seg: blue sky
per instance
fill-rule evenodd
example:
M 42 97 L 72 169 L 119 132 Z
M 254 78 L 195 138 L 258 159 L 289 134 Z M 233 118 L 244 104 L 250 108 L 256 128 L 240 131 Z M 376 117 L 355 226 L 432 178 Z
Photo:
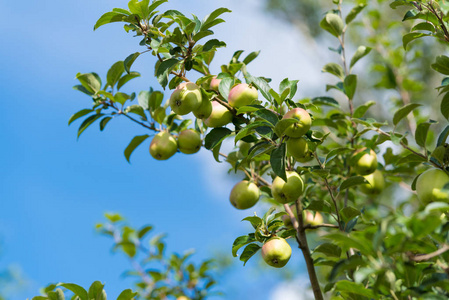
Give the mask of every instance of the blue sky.
M 73 89 L 75 73 L 95 71 L 103 77 L 111 64 L 138 50 L 138 41 L 116 24 L 105 26 L 93 33 L 93 23 L 105 12 L 115 7 L 126 7 L 127 0 L 69 1 L 44 0 L 40 1 L 1 1 L 0 8 L 3 16 L 0 22 L 0 35 L 2 42 L 0 49 L 0 84 L 3 98 L 0 122 L 2 146 L 0 152 L 0 235 L 3 241 L 0 259 L 0 269 L 12 264 L 19 264 L 30 284 L 10 299 L 22 299 L 36 295 L 39 287 L 51 282 L 73 282 L 86 286 L 95 280 L 105 281 L 109 296 L 117 296 L 120 290 L 130 287 L 130 281 L 119 277 L 129 264 L 121 255 L 110 255 L 111 241 L 94 233 L 94 224 L 103 221 L 103 213 L 107 211 L 120 212 L 136 227 L 149 223 L 156 227 L 156 232 L 168 232 L 169 251 L 181 252 L 195 247 L 195 261 L 210 257 L 217 250 L 229 254 L 233 239 L 249 231 L 248 224 L 239 222 L 252 211 L 236 211 L 228 202 L 229 191 L 240 178 L 226 175 L 227 166 L 218 166 L 206 150 L 191 156 L 178 154 L 169 160 L 161 162 L 153 160 L 148 153 L 148 143 L 135 151 L 128 165 L 122 152 L 133 136 L 146 133 L 143 129 L 124 120 L 113 120 L 102 134 L 95 125 L 84 132 L 80 139 L 76 141 L 77 122 L 68 128 L 67 121 L 74 112 L 91 105 L 90 99 Z M 299 79 L 311 90 L 314 76 L 319 76 L 319 68 L 310 69 L 317 58 L 305 61 L 298 58 L 307 55 L 307 49 L 301 47 L 301 40 L 293 30 L 272 17 L 264 15 L 258 1 L 172 1 L 161 9 L 175 8 L 187 14 L 191 12 L 201 17 L 219 6 L 227 7 L 235 11 L 224 18 L 228 21 L 217 28 L 217 36 L 229 45 L 218 53 L 214 67 L 218 72 L 220 62 L 226 63 L 235 50 L 262 51 L 260 58 L 253 63 L 252 73 L 272 77 L 277 84 L 284 78 Z M 278 299 L 274 295 L 279 283 L 279 270 L 257 268 L 260 259 L 252 259 L 244 269 L 236 258 L 236 264 L 222 280 L 221 289 L 227 292 L 227 299 L 244 299 L 247 292 L 255 292 L 259 299 Z M 127 91 L 140 91 L 150 87 L 161 89 L 152 77 L 154 60 L 149 56 L 139 59 L 134 68 L 143 75 L 127 87 Z M 293 268 L 302 269 L 299 250 L 294 250 Z M 280 66 L 276 58 L 280 55 L 290 58 L 290 63 Z M 259 206 L 254 209 L 262 214 L 263 209 Z

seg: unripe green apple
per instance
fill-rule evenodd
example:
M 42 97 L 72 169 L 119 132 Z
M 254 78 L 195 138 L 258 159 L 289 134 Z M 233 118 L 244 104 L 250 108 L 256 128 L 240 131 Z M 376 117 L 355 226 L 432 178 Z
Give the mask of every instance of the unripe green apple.
M 305 159 L 309 152 L 308 144 L 305 138 L 301 137 L 302 138 L 289 138 L 286 143 L 287 149 L 288 154 L 295 158 L 296 160 L 300 160 Z
M 377 168 L 378 161 L 377 160 L 377 156 L 375 152 L 371 149 L 370 149 L 369 153 L 365 153 L 367 148 L 363 148 L 361 149 L 356 151 L 352 157 L 351 160 L 351 164 L 354 168 L 355 172 L 359 174 L 360 175 L 367 175 L 373 173 Z
M 421 174 L 418 178 L 416 184 L 416 191 L 418 196 L 421 201 L 425 203 L 441 201 L 445 202 L 449 202 L 449 192 L 442 190 L 444 186 L 449 183 L 449 175 L 444 171 L 440 169 L 433 168 L 426 171 Z
M 251 147 L 253 146 L 253 143 L 249 143 L 242 141 L 240 141 L 239 144 L 239 150 L 237 154 L 239 158 L 243 158 L 247 156 Z
M 375 170 L 372 174 L 366 175 L 363 177 L 370 183 L 368 184 L 364 184 L 360 186 L 361 191 L 366 194 L 370 195 L 374 195 L 379 194 L 384 190 L 385 186 L 385 182 L 383 174 L 380 170 Z
M 243 180 L 236 184 L 231 191 L 230 197 L 230 201 L 232 205 L 238 209 L 247 209 L 255 205 L 259 199 L 260 195 L 260 191 L 258 187 L 255 183 L 250 182 L 246 180 Z
M 232 114 L 227 108 L 216 101 L 212 101 L 212 112 L 208 118 L 204 120 L 205 125 L 208 127 L 214 127 L 212 128 L 220 127 L 224 126 L 232 121 L 233 116 Z
M 258 93 L 257 89 L 245 83 L 240 83 L 242 84 L 238 84 L 231 89 L 229 93 L 228 100 L 229 105 L 236 108 L 251 104 L 254 101 L 258 98 Z
M 177 144 L 175 139 L 169 132 L 163 131 L 154 136 L 153 140 L 151 141 L 149 150 L 152 157 L 158 160 L 166 160 L 175 154 L 177 150 Z
M 212 104 L 210 100 L 205 97 L 202 97 L 202 99 L 201 103 L 197 109 L 193 110 L 193 114 L 194 114 L 196 118 L 200 119 L 204 119 L 209 117 L 211 115 L 212 111 Z
M 196 131 L 191 129 L 188 129 L 181 131 L 179 135 L 178 134 L 177 142 L 180 152 L 187 154 L 192 154 L 198 152 L 201 148 L 202 144 L 201 135 Z
M 302 194 L 304 190 L 304 184 L 302 179 L 298 173 L 291 171 L 287 171 L 287 183 L 282 178 L 278 177 L 275 178 L 272 184 L 272 188 L 271 189 L 273 197 L 275 200 L 282 204 L 286 204 L 297 200 Z
M 202 101 L 202 96 L 201 92 L 199 88 L 195 83 L 191 82 L 184 82 L 177 86 L 177 87 L 172 94 L 169 101 L 170 106 L 174 113 L 181 115 L 185 115 L 197 109 L 200 105 Z
M 290 258 L 292 253 L 292 251 L 290 246 L 285 239 L 278 237 L 273 237 L 266 242 L 262 247 L 262 256 L 265 262 L 272 267 L 281 268 L 286 265 Z
M 216 76 L 214 76 L 211 81 L 210 84 L 210 89 L 211 89 L 218 92 L 219 90 L 219 85 L 221 81 L 221 79 L 217 79 Z
M 313 153 L 310 151 L 308 151 L 305 156 L 300 158 L 296 158 L 297 161 L 302 163 L 306 163 L 309 162 L 314 159 Z
M 304 136 L 311 127 L 312 121 L 310 116 L 308 112 L 305 110 L 301 108 L 294 108 L 286 113 L 283 117 L 283 119 L 292 119 L 290 118 L 298 119 L 298 122 L 294 123 L 286 128 L 284 132 L 284 134 L 290 137 L 294 137 L 298 138 Z
M 309 224 L 313 226 L 315 226 L 323 224 L 323 219 L 322 215 L 318 212 L 315 213 L 315 217 L 312 212 L 308 211 L 304 211 L 304 223 L 305 225 Z
M 291 219 L 289 215 L 283 215 L 282 218 L 283 221 L 285 226 L 288 227 L 292 227 L 293 225 Z M 290 208 L 294 215 L 297 220 L 297 215 L 296 204 L 292 204 L 291 206 L 290 204 Z

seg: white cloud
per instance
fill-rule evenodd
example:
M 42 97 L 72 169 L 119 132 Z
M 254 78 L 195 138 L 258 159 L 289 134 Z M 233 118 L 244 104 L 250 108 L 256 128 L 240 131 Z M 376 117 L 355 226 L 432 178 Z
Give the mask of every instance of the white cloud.
M 276 286 L 272 291 L 268 299 L 271 300 L 305 300 L 314 299 L 312 290 L 311 290 L 309 285 L 309 281 L 306 277 L 302 276 L 294 280 L 288 282 L 284 282 Z

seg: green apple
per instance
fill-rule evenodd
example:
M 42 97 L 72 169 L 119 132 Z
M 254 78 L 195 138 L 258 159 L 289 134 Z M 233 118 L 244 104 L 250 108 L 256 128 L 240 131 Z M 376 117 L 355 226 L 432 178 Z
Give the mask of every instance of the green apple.
M 293 225 L 291 219 L 289 215 L 283 215 L 282 218 L 283 221 L 285 226 L 288 227 L 292 227 Z M 296 219 L 297 217 L 297 215 L 296 204 L 292 204 L 291 206 L 290 204 L 290 208 L 293 213 Z
M 254 145 L 253 143 L 249 143 L 242 141 L 240 141 L 239 144 L 239 152 L 238 150 L 237 154 L 239 158 L 243 158 L 247 156 L 248 156 L 249 151 L 252 146 Z
M 221 81 L 221 79 L 217 79 L 216 76 L 214 76 L 211 81 L 210 84 L 210 89 L 218 92 L 219 90 L 219 85 Z
M 203 96 L 201 103 L 197 109 L 193 110 L 193 114 L 194 114 L 196 118 L 200 119 L 204 119 L 209 117 L 211 115 L 212 111 L 212 104 L 210 100 L 208 98 L 204 97 Z
M 304 220 L 303 220 L 305 225 L 310 224 L 310 225 L 315 226 L 323 224 L 323 219 L 322 215 L 318 212 L 315 213 L 315 216 L 312 212 L 308 211 L 304 211 L 303 216 L 304 214 Z
M 300 158 L 296 158 L 297 161 L 302 163 L 306 163 L 309 162 L 314 159 L 313 153 L 310 151 L 308 151 L 305 156 Z
M 262 256 L 265 262 L 272 267 L 281 268 L 285 266 L 291 257 L 292 251 L 290 246 L 285 239 L 278 237 L 274 237 L 267 240 L 262 247 Z
M 175 154 L 177 150 L 177 143 L 174 137 L 169 133 L 164 131 L 155 135 L 152 141 L 151 141 L 149 150 L 152 157 L 158 160 L 166 160 Z
M 192 154 L 197 152 L 201 149 L 202 143 L 201 135 L 196 131 L 191 129 L 188 129 L 181 131 L 177 139 L 177 144 L 180 151 L 181 152 L 187 154 Z
M 258 93 L 257 89 L 245 83 L 235 85 L 229 92 L 228 101 L 229 105 L 236 108 L 251 104 L 254 101 L 258 98 Z
M 202 100 L 202 96 L 201 91 L 195 83 L 191 82 L 184 82 L 177 86 L 170 98 L 169 102 L 170 106 L 174 113 L 181 115 L 185 115 L 197 109 L 201 104 Z
M 353 154 L 353 155 L 350 162 L 354 169 L 357 174 L 362 175 L 368 175 L 374 172 L 377 168 L 378 161 L 377 160 L 377 155 L 371 148 L 368 154 L 367 152 L 367 148 L 363 148 L 358 150 Z
M 421 201 L 425 203 L 441 201 L 445 202 L 449 202 L 449 193 L 443 189 L 445 185 L 449 183 L 449 175 L 444 171 L 440 169 L 433 168 L 426 171 L 421 174 L 418 178 L 416 182 L 416 191 L 418 196 Z
M 236 184 L 231 191 L 230 197 L 230 201 L 232 205 L 238 209 L 247 209 L 255 205 L 259 199 L 260 195 L 260 191 L 258 187 L 255 183 L 247 181 L 248 180 L 243 180 Z
M 385 182 L 383 174 L 380 170 L 375 170 L 374 172 L 368 175 L 365 175 L 364 178 L 370 183 L 361 185 L 360 188 L 363 193 L 370 195 L 375 195 L 379 194 L 384 190 L 385 186 Z
M 288 154 L 292 156 L 294 158 L 299 161 L 300 160 L 305 159 L 309 152 L 308 144 L 305 138 L 301 137 L 302 138 L 289 138 L 286 143 L 287 149 Z
M 294 108 L 286 113 L 283 117 L 283 119 L 296 119 L 299 121 L 289 126 L 285 129 L 284 134 L 290 137 L 298 138 L 304 136 L 311 127 L 312 121 L 309 113 L 305 110 L 301 108 Z
M 233 115 L 227 108 L 216 101 L 212 101 L 212 112 L 209 117 L 204 120 L 205 125 L 208 127 L 214 127 L 212 128 L 220 127 L 224 126 L 232 121 Z
M 272 188 L 271 189 L 273 197 L 275 200 L 282 204 L 286 204 L 297 200 L 302 194 L 304 190 L 304 184 L 302 179 L 298 173 L 291 171 L 287 171 L 287 183 L 282 178 L 278 177 L 275 178 L 272 184 Z

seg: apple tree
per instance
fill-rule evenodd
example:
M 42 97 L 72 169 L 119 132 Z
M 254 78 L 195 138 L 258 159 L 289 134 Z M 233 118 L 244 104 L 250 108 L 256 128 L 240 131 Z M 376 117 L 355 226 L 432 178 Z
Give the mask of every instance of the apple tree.
M 249 233 L 235 238 L 231 253 L 244 263 L 260 255 L 269 266 L 280 268 L 286 265 L 292 255 L 303 255 L 315 299 L 447 299 L 449 295 L 449 168 L 449 150 L 446 141 L 449 134 L 449 76 L 449 57 L 439 54 L 428 63 L 422 49 L 448 46 L 449 39 L 447 5 L 442 1 L 387 1 L 339 0 L 327 1 L 331 9 L 321 11 L 319 24 L 304 23 L 315 33 L 319 28 L 334 46 L 329 48 L 337 59 L 323 65 L 322 70 L 334 78 L 325 84 L 323 93 L 309 98 L 302 97 L 298 81 L 286 78 L 275 87 L 267 74 L 254 75 L 248 66 L 260 53 L 239 50 L 216 72 L 209 68 L 215 54 L 226 43 L 213 37 L 213 28 L 223 22 L 228 9 L 218 8 L 202 19 L 173 10 L 161 12 L 165 0 L 130 0 L 127 9 L 115 8 L 101 16 L 94 29 L 113 22 L 123 22 L 126 31 L 138 37 L 140 50 L 113 64 L 103 79 L 96 73 L 80 73 L 75 76 L 79 83 L 75 88 L 92 98 L 94 106 L 79 111 L 70 118 L 69 124 L 83 117 L 77 136 L 97 121 L 102 131 L 115 118 L 125 118 L 149 130 L 147 134 L 134 137 L 124 151 L 127 161 L 138 145 L 145 145 L 156 160 L 165 160 L 180 153 L 193 154 L 203 147 L 209 150 L 217 162 L 226 161 L 242 178 L 230 192 L 230 203 L 237 209 L 249 209 L 261 201 L 273 205 L 263 216 L 247 215 Z M 141 75 L 133 69 L 133 62 L 142 55 L 154 55 L 156 77 L 164 92 L 156 89 L 129 93 L 123 91 L 124 84 Z M 400 96 L 389 104 L 389 113 L 375 114 L 376 101 L 368 101 L 360 91 L 371 91 L 373 95 L 382 95 L 381 89 L 395 89 Z M 378 82 L 371 81 L 372 72 L 354 72 L 364 59 L 374 55 L 378 58 L 372 63 Z M 165 299 L 149 296 L 154 290 L 154 277 L 142 284 L 140 297 L 146 299 Z M 126 244 L 116 241 L 128 255 L 139 248 L 138 239 L 125 239 Z M 440 83 L 426 79 L 426 84 L 433 84 L 429 92 L 423 93 L 424 74 L 439 76 Z M 381 18 L 383 14 L 400 17 L 385 28 Z M 227 154 L 223 152 L 222 145 L 231 141 L 236 148 Z M 177 286 L 164 296 L 179 297 Z M 354 33 L 361 25 L 369 31 L 367 35 Z M 119 299 L 138 297 L 134 293 L 126 292 Z M 413 69 L 413 64 L 427 66 L 427 70 Z M 200 294 L 190 293 L 189 298 L 202 299 Z M 438 112 L 426 110 L 438 103 Z M 352 33 L 352 42 L 355 47 L 347 47 Z M 114 229 L 103 228 L 113 236 Z M 401 29 L 393 34 L 389 27 Z M 73 288 L 79 299 L 84 298 Z M 48 295 L 37 299 L 57 297 Z

